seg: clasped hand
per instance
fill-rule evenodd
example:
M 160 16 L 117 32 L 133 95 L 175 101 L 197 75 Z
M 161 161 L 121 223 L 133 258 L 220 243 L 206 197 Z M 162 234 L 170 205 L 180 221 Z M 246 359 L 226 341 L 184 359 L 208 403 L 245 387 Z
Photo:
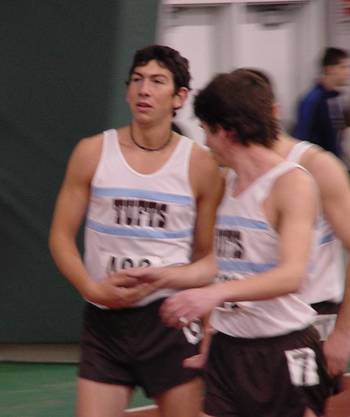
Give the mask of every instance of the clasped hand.
M 129 276 L 125 271 L 110 274 L 100 281 L 90 281 L 85 296 L 90 301 L 114 309 L 126 308 L 131 306 L 139 301 L 151 293 L 156 290 L 156 286 L 151 283 L 143 282 L 137 278 Z

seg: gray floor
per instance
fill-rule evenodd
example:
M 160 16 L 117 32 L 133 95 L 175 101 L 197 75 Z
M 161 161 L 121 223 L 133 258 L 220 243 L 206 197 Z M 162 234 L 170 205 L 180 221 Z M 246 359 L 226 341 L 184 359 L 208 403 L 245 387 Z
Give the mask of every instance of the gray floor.
M 7 362 L 7 361 L 30 362 L 48 362 L 71 363 L 76 363 L 79 359 L 79 348 L 77 344 L 4 344 L 0 344 L 0 361 Z

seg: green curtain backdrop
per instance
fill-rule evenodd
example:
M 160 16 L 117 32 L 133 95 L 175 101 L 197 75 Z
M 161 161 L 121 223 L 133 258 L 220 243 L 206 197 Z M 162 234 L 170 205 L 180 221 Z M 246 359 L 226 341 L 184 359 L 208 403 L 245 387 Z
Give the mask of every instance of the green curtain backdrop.
M 75 290 L 59 275 L 48 252 L 47 239 L 53 206 L 64 172 L 68 156 L 79 139 L 126 122 L 129 116 L 124 101 L 126 75 L 134 50 L 154 42 L 158 4 L 157 0 L 31 0 L 26 1 L 0 0 L 0 29 L 0 206 L 0 343 L 53 343 L 76 342 L 79 338 L 82 302 Z

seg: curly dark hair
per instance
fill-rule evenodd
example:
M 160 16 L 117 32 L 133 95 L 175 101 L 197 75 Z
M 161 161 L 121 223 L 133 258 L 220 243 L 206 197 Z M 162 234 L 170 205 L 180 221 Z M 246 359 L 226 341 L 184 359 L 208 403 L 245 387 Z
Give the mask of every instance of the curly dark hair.
M 168 69 L 172 73 L 175 86 L 175 94 L 182 86 L 190 90 L 190 81 L 191 77 L 189 71 L 189 62 L 185 57 L 181 56 L 179 52 L 167 46 L 161 45 L 152 45 L 136 51 L 129 73 L 127 84 L 129 84 L 130 78 L 136 67 L 143 66 L 152 60 L 156 60 L 160 65 Z
M 247 69 L 238 69 L 230 73 L 224 73 L 216 75 L 213 79 L 195 98 L 194 105 L 194 110 L 197 117 L 202 121 L 206 123 L 213 132 L 217 131 L 218 127 L 221 127 L 227 131 L 231 131 L 235 133 L 235 138 L 241 143 L 248 146 L 251 143 L 257 143 L 267 147 L 272 147 L 273 143 L 277 138 L 278 132 L 278 124 L 273 112 L 274 98 L 271 87 L 262 77 Z

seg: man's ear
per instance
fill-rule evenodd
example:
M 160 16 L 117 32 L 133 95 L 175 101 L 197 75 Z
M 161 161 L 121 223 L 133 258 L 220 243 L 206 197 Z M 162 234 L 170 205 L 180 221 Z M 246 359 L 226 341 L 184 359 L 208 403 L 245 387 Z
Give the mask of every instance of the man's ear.
M 226 130 L 221 127 L 220 129 L 222 130 L 222 134 L 225 139 L 228 143 L 237 142 L 237 134 L 235 130 Z
M 273 105 L 272 110 L 273 115 L 275 119 L 280 120 L 281 120 L 281 107 L 279 103 L 275 102 Z
M 328 66 L 324 66 L 323 69 L 323 75 L 330 76 L 328 75 L 332 75 L 334 68 L 334 66 L 330 65 L 326 65 Z
M 174 95 L 174 110 L 178 110 L 178 109 L 182 108 L 186 101 L 188 97 L 189 91 L 189 89 L 185 87 L 180 87 Z

